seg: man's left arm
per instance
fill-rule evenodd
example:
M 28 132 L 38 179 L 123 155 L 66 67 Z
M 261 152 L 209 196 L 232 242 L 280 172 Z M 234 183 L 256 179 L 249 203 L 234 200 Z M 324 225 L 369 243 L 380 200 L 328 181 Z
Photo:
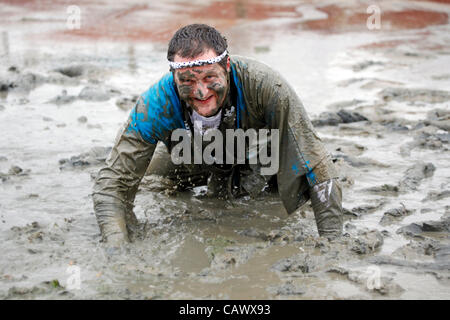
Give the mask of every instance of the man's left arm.
M 330 156 L 312 125 L 300 100 L 294 90 L 280 74 L 268 68 L 267 76 L 263 78 L 259 93 L 262 98 L 259 111 L 270 128 L 279 130 L 279 170 L 277 175 L 278 187 L 282 201 L 289 214 L 293 212 L 302 205 L 310 198 L 316 221 L 319 234 L 330 239 L 340 236 L 342 232 L 342 190 L 337 180 L 338 176 Z

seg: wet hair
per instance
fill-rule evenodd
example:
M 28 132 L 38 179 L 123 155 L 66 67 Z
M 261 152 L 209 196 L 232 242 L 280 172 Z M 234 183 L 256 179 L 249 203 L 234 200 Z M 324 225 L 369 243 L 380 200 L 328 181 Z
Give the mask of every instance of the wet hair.
M 185 58 L 194 58 L 200 55 L 209 49 L 214 50 L 217 55 L 222 54 L 228 47 L 227 40 L 214 28 L 205 24 L 192 24 L 180 28 L 173 36 L 169 43 L 167 55 L 167 59 L 170 61 L 174 61 L 175 54 Z M 218 63 L 225 69 L 226 69 L 228 55 Z

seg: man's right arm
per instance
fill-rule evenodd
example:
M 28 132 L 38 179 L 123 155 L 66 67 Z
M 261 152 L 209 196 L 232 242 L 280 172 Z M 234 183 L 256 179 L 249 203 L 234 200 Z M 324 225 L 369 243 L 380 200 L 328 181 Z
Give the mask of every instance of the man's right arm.
M 106 164 L 99 172 L 95 181 L 93 195 L 94 209 L 102 236 L 103 240 L 114 244 L 118 244 L 125 241 L 129 241 L 128 234 L 128 227 L 131 222 L 136 219 L 132 210 L 135 197 L 139 184 L 151 160 L 156 144 L 152 144 L 145 141 L 139 133 L 132 120 L 145 108 L 144 102 L 140 99 L 131 113 L 129 118 L 125 125 L 120 131 L 116 139 L 115 144 L 106 162 Z

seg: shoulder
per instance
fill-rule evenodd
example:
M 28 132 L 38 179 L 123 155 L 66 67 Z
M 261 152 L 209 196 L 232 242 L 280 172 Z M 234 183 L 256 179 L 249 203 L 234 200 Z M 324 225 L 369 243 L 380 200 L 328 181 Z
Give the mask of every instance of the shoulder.
M 170 72 L 164 75 L 145 92 L 141 96 L 142 99 L 145 105 L 151 104 L 153 105 L 158 104 L 156 105 L 162 104 L 162 105 L 166 104 L 168 98 L 175 98 L 176 94 L 174 82 L 172 73 Z
M 261 73 L 278 74 L 278 72 L 271 67 L 265 63 L 252 58 L 236 55 L 232 55 L 230 58 L 231 62 L 238 72 L 252 74 L 257 73 Z
M 171 130 L 183 127 L 183 123 L 181 105 L 174 85 L 172 73 L 167 73 L 154 84 L 145 92 L 140 96 L 134 109 L 131 115 L 132 119 L 132 123 L 146 140 L 153 143 L 158 140 L 163 140 L 167 137 Z
M 252 58 L 235 55 L 230 57 L 233 68 L 234 67 L 236 74 L 243 83 L 250 82 L 247 84 L 254 83 L 259 83 L 266 84 L 270 86 L 274 84 L 280 85 L 282 83 L 286 83 L 286 81 L 282 75 L 277 71 L 273 68 L 265 63 Z
M 161 77 L 160 80 L 155 83 L 145 92 L 140 97 L 138 103 L 138 109 L 145 113 L 145 118 L 154 119 L 160 119 L 163 113 L 166 117 L 170 115 L 173 116 L 181 110 L 179 97 L 178 96 L 174 82 L 172 73 L 170 72 Z

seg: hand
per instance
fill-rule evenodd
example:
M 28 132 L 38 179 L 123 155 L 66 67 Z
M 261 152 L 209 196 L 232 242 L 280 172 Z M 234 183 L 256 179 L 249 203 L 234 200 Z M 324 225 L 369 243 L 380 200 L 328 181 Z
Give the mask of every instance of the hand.
M 328 180 L 313 187 L 310 192 L 311 202 L 313 209 L 319 234 L 323 237 L 328 238 L 328 240 L 332 240 L 342 235 L 343 225 L 342 202 L 342 195 L 340 186 L 333 180 Z
M 330 242 L 339 238 L 342 236 L 342 232 L 341 230 L 329 231 L 323 231 L 319 230 L 319 235 L 322 237 L 327 238 Z
M 120 246 L 124 244 L 129 243 L 130 241 L 127 234 L 125 234 L 122 232 L 118 232 L 105 236 L 105 242 L 106 242 L 111 246 Z
M 117 233 L 115 233 L 108 235 L 110 236 L 105 237 L 105 251 L 108 256 L 112 256 L 120 254 L 122 251 L 122 249 L 126 243 L 130 243 L 128 238 L 124 233 L 120 232 Z

